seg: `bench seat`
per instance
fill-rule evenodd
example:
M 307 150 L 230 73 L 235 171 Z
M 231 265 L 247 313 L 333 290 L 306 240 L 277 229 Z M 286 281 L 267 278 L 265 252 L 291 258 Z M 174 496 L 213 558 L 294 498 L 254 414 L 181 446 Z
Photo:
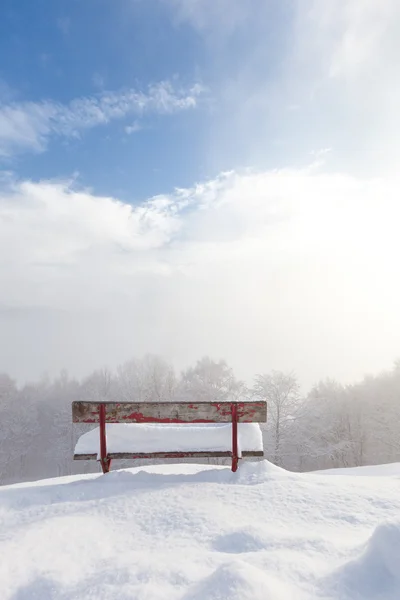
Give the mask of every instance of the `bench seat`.
M 230 457 L 232 445 L 232 426 L 226 423 L 206 424 L 122 424 L 108 423 L 106 427 L 106 436 L 108 455 L 112 458 L 173 458 L 178 454 L 184 453 L 193 457 L 210 456 L 213 452 L 216 457 Z M 238 446 L 239 456 L 262 456 L 262 435 L 258 423 L 240 423 L 238 427 Z M 100 453 L 100 444 L 99 427 L 82 435 L 75 446 L 74 459 L 81 460 L 99 459 Z

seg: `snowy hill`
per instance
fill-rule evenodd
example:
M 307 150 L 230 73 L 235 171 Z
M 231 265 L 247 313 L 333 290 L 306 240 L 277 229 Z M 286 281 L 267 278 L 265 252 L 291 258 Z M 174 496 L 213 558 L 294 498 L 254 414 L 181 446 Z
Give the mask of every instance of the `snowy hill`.
M 368 472 L 357 470 L 347 473 L 292 474 L 264 462 L 243 464 L 234 475 L 228 468 L 187 465 L 162 466 L 115 471 L 107 475 L 76 476 L 0 488 L 0 580 L 2 600 L 104 600 L 286 600 L 321 599 L 350 600 L 363 599 L 398 600 L 400 596 L 400 465 L 375 467 Z

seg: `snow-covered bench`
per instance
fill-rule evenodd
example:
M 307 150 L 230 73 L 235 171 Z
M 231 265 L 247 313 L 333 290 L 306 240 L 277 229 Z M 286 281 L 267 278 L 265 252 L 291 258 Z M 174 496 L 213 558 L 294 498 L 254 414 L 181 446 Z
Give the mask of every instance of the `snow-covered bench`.
M 112 459 L 177 458 L 232 457 L 232 471 L 237 471 L 239 457 L 263 457 L 262 435 L 258 423 L 267 421 L 267 407 L 265 401 L 233 402 L 147 402 L 143 403 L 127 402 L 122 403 L 82 401 L 72 403 L 73 423 L 99 423 L 99 427 L 81 436 L 76 445 L 74 455 L 74 460 L 99 460 L 104 473 L 109 471 Z

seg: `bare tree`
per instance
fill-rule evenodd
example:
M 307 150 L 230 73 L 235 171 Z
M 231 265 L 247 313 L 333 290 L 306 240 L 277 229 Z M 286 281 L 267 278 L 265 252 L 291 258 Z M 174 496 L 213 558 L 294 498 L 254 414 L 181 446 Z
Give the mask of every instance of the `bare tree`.
M 133 359 L 125 363 L 117 369 L 117 394 L 121 400 L 132 401 L 169 401 L 173 399 L 177 385 L 177 381 L 173 367 L 166 361 L 160 357 L 152 355 L 147 355 L 141 359 Z
M 283 447 L 288 438 L 289 431 L 293 430 L 293 424 L 299 417 L 300 398 L 299 387 L 296 377 L 291 373 L 285 373 L 273 370 L 271 374 L 267 374 L 257 375 L 255 379 L 254 392 L 255 396 L 267 400 L 268 412 L 268 420 L 266 430 L 266 450 L 271 457 L 276 465 L 283 465 Z
M 369 376 L 353 386 L 343 386 L 334 381 L 326 380 L 317 384 L 303 400 L 300 396 L 295 375 L 276 372 L 257 376 L 251 394 L 243 382 L 237 380 L 232 370 L 223 360 L 215 361 L 207 357 L 198 361 L 195 366 L 184 371 L 180 383 L 176 378 L 173 367 L 162 358 L 151 355 L 124 363 L 114 375 L 109 369 L 98 370 L 81 382 L 71 379 L 64 373 L 54 380 L 47 377 L 19 388 L 7 375 L 0 375 L 0 484 L 98 469 L 95 464 L 74 463 L 72 459 L 73 437 L 79 434 L 80 428 L 93 426 L 83 424 L 71 425 L 71 403 L 73 399 L 158 401 L 173 399 L 180 395 L 199 400 L 223 401 L 246 399 L 252 395 L 268 401 L 268 420 L 264 432 L 265 455 L 281 466 L 296 470 L 309 470 L 400 461 L 399 425 L 400 421 L 400 362 L 396 363 L 391 370 L 375 376 Z
M 81 397 L 87 400 L 94 400 L 103 401 L 112 399 L 112 393 L 115 388 L 115 379 L 111 371 L 107 368 L 103 368 L 94 372 L 87 378 L 83 382 L 81 386 Z
M 193 366 L 182 373 L 180 389 L 181 394 L 193 397 L 196 400 L 219 401 L 225 401 L 243 399 L 247 398 L 249 393 L 244 383 L 236 379 L 232 370 L 224 360 L 215 361 L 208 357 L 204 357 Z

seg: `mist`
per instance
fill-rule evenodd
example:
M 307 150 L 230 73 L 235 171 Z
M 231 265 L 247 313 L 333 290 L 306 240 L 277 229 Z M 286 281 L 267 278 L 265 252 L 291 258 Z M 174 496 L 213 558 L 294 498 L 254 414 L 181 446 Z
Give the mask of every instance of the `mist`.
M 20 387 L 6 374 L 0 374 L 0 415 L 4 430 L 0 442 L 0 484 L 99 470 L 94 461 L 73 462 L 73 448 L 80 436 L 91 428 L 90 424 L 73 424 L 71 420 L 71 403 L 76 400 L 124 402 L 133 399 L 138 402 L 168 402 L 184 397 L 207 402 L 220 402 L 255 399 L 266 401 L 268 406 L 268 421 L 261 426 L 265 459 L 290 470 L 302 471 L 367 465 L 398 461 L 400 450 L 398 435 L 400 372 L 399 360 L 386 371 L 345 386 L 339 382 L 325 378 L 310 389 L 302 391 L 298 379 L 294 373 L 266 369 L 254 374 L 248 383 L 242 382 L 227 362 L 204 356 L 179 374 L 170 363 L 161 357 L 147 355 L 143 357 L 134 357 L 114 369 L 104 368 L 89 373 L 81 380 L 69 377 L 65 370 L 55 380 L 47 377 Z M 135 460 L 136 465 L 155 463 L 156 459 Z M 117 460 L 116 466 L 123 467 L 132 463 Z M 218 463 L 222 459 L 202 459 Z
M 78 377 L 102 365 L 114 366 L 130 357 L 150 352 L 164 356 L 180 369 L 204 354 L 226 358 L 244 380 L 261 369 L 295 370 L 305 387 L 328 375 L 345 383 L 385 368 L 398 354 L 400 285 L 397 277 L 400 242 L 397 231 L 399 215 L 397 178 L 364 179 L 327 171 L 318 162 L 306 168 L 221 174 L 216 179 L 132 206 L 79 189 L 75 182 L 11 182 L 0 195 L 0 274 L 2 298 L 0 313 L 1 340 L 0 358 L 3 369 L 22 382 L 45 373 L 54 375 L 64 368 Z

